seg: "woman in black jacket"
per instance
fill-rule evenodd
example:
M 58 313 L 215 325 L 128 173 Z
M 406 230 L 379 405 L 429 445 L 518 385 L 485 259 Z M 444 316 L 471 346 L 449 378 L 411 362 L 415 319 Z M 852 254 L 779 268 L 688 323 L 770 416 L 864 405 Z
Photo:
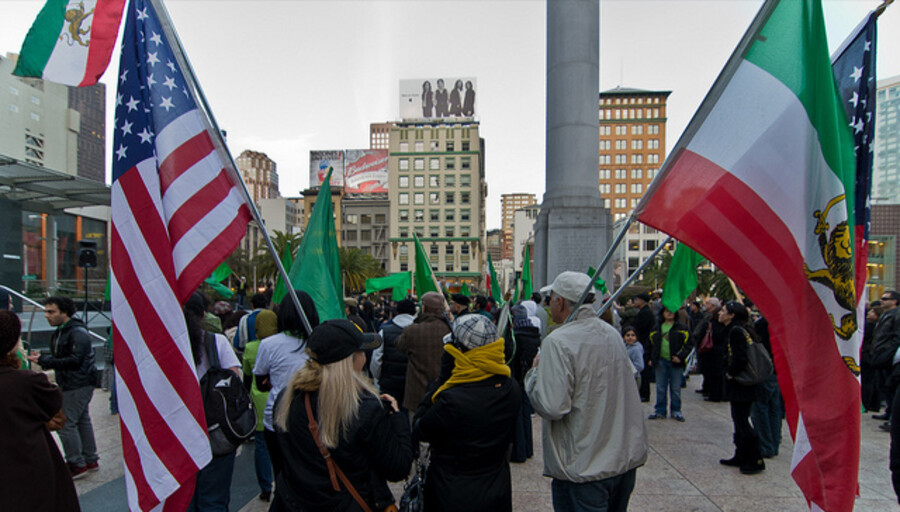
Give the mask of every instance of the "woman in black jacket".
M 738 375 L 747 367 L 749 344 L 759 342 L 755 332 L 749 323 L 749 313 L 744 305 L 736 301 L 729 301 L 719 312 L 718 321 L 727 327 L 727 350 L 725 394 L 731 405 L 731 414 L 734 425 L 734 442 L 736 449 L 733 458 L 719 460 L 722 465 L 739 467 L 742 474 L 755 474 L 765 470 L 765 465 L 761 454 L 758 435 L 749 421 L 751 407 L 756 395 L 757 385 L 743 385 L 734 380 L 734 376 Z
M 415 417 L 414 436 L 431 444 L 431 461 L 426 476 L 424 507 L 428 512 L 492 512 L 512 511 L 510 468 L 507 457 L 521 403 L 521 392 L 504 361 L 504 343 L 492 322 L 482 315 L 473 314 L 460 317 L 453 324 L 451 333 L 445 339 L 444 350 L 454 358 L 454 365 L 451 375 L 434 393 L 427 393 Z
M 654 413 L 649 416 L 650 420 L 666 418 L 667 393 L 670 397 L 671 417 L 681 422 L 685 421 L 681 409 L 681 386 L 685 361 L 692 348 L 691 335 L 685 323 L 676 320 L 676 313 L 664 307 L 661 312 L 657 328 L 650 333 L 651 354 L 648 361 L 649 365 L 655 369 L 657 398 Z
M 309 361 L 293 377 L 290 384 L 276 404 L 275 422 L 279 445 L 284 455 L 283 469 L 277 478 L 275 498 L 269 511 L 335 512 L 364 510 L 354 493 L 372 510 L 383 510 L 395 502 L 386 481 L 400 481 L 408 475 L 413 459 L 408 418 L 399 412 L 396 400 L 387 394 L 379 396 L 371 382 L 360 373 L 365 362 L 364 349 L 378 346 L 372 335 L 365 335 L 350 321 L 339 319 L 324 322 L 314 329 L 308 341 Z
M 514 353 L 509 364 L 511 369 L 512 375 L 521 389 L 524 389 L 524 376 L 531 367 L 540 346 L 540 329 L 535 325 L 535 321 L 540 321 L 534 316 L 530 316 L 524 302 L 512 308 L 514 341 L 515 347 Z M 520 411 L 517 420 L 511 457 L 511 462 L 522 463 L 533 456 L 533 439 L 531 418 L 533 409 L 526 394 L 521 392 L 522 399 Z M 536 307 L 535 302 L 527 301 L 532 307 Z

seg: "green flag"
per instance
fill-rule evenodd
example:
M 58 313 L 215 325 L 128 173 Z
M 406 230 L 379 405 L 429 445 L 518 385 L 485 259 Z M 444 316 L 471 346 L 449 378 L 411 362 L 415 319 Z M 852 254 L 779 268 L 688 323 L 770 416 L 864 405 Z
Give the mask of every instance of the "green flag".
M 705 259 L 683 243 L 679 243 L 671 260 L 662 295 L 662 303 L 665 308 L 671 311 L 677 311 L 683 304 L 685 300 L 698 286 L 697 273 L 697 266 Z
M 273 296 L 272 300 L 274 304 L 279 304 L 285 296 L 287 292 L 287 289 L 279 271 L 275 287 L 273 292 Z M 286 271 L 290 271 L 293 261 L 290 239 L 287 239 L 285 247 L 281 259 L 282 264 Z
M 235 294 L 228 288 L 220 283 L 234 272 L 229 267 L 224 261 L 219 267 L 214 270 L 210 277 L 203 281 L 212 288 L 220 295 L 226 298 L 230 298 Z
M 526 244 L 525 250 L 523 268 L 521 279 L 522 283 L 522 292 L 521 296 L 522 300 L 530 300 L 533 292 L 531 269 L 529 250 L 529 248 Z
M 490 253 L 488 253 L 489 284 L 489 293 L 496 303 L 501 304 L 503 303 L 502 298 L 502 293 L 499 285 L 491 258 Z
M 460 293 L 465 296 L 467 297 L 471 296 L 471 293 L 466 283 L 463 283 L 461 289 Z
M 435 284 L 430 263 L 426 254 L 418 238 L 414 232 L 415 248 L 415 273 L 414 277 L 415 283 L 415 291 L 418 297 L 420 297 L 430 291 L 440 292 Z
M 605 281 L 598 275 L 593 284 L 594 288 L 598 291 L 604 293 L 608 292 L 608 288 L 606 286 Z M 593 276 L 596 271 L 592 266 L 590 266 L 587 273 L 589 276 Z
M 510 299 L 510 305 L 514 305 L 518 302 L 519 298 L 519 278 L 520 277 L 516 276 L 513 283 L 512 292 Z
M 392 300 L 399 301 L 404 299 L 411 289 L 412 276 L 412 272 L 401 272 L 387 276 L 367 279 L 365 284 L 367 295 L 371 293 L 387 289 L 392 289 Z
M 290 269 L 289 278 L 294 288 L 307 292 L 312 298 L 316 306 L 320 321 L 341 318 L 345 318 L 341 282 L 341 277 L 330 186 L 331 167 L 321 186 L 314 206 L 301 241 L 297 256 Z

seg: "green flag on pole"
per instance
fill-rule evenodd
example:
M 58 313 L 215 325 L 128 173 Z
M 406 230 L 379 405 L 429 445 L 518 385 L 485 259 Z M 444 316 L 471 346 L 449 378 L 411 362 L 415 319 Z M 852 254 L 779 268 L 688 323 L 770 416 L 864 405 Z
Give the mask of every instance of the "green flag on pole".
M 470 297 L 471 293 L 466 283 L 463 283 L 461 289 L 460 293 L 466 297 Z
M 435 284 L 430 263 L 426 254 L 416 234 L 414 232 L 415 250 L 415 263 L 416 265 L 414 278 L 415 282 L 415 294 L 419 297 L 430 291 L 440 292 Z
M 526 244 L 525 250 L 523 268 L 521 279 L 522 285 L 522 292 L 521 296 L 522 300 L 530 300 L 533 293 L 532 277 L 530 259 L 529 248 Z
M 392 300 L 397 301 L 403 300 L 411 290 L 412 272 L 401 272 L 387 276 L 367 279 L 365 285 L 367 294 L 387 289 L 392 289 Z
M 280 304 L 288 291 L 279 271 L 275 287 L 273 292 L 273 296 L 272 300 L 274 304 Z M 288 271 L 291 269 L 293 261 L 290 239 L 287 239 L 285 247 L 281 259 L 283 267 Z
M 498 305 L 503 303 L 502 297 L 502 293 L 500 289 L 499 283 L 497 279 L 495 271 L 491 258 L 490 253 L 488 253 L 488 264 L 490 284 L 490 288 L 489 292 L 491 296 Z
M 685 300 L 698 286 L 697 273 L 697 266 L 704 261 L 703 257 L 694 251 L 684 243 L 679 243 L 671 260 L 662 295 L 662 303 L 665 308 L 671 311 L 677 311 L 683 304 Z
M 608 289 L 606 286 L 605 281 L 598 275 L 593 284 L 594 288 L 598 291 L 603 293 L 607 293 Z M 596 271 L 592 266 L 590 266 L 587 273 L 589 276 L 593 276 Z
M 226 298 L 230 298 L 235 294 L 228 288 L 220 283 L 234 272 L 229 267 L 224 261 L 219 267 L 214 270 L 210 277 L 204 281 L 219 294 Z
M 294 288 L 307 292 L 312 298 L 316 306 L 320 321 L 345 318 L 341 282 L 341 276 L 335 228 L 330 185 L 330 179 L 333 169 L 330 169 L 320 188 L 295 260 L 290 268 L 289 277 Z

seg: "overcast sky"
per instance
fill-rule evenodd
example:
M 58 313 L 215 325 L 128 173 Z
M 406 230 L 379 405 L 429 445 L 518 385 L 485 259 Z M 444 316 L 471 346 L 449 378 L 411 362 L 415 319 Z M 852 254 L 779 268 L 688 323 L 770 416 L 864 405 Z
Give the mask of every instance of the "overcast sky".
M 477 115 L 486 144 L 487 229 L 500 227 L 500 193 L 534 192 L 540 200 L 544 191 L 545 137 L 546 4 L 544 0 L 413 0 L 241 1 L 169 0 L 166 4 L 220 126 L 227 131 L 233 156 L 248 148 L 264 152 L 278 164 L 281 195 L 294 196 L 308 185 L 309 150 L 368 148 L 369 123 L 398 119 L 398 86 L 401 79 L 446 76 L 475 76 L 478 81 Z M 759 0 L 601 0 L 600 91 L 621 86 L 654 90 L 670 90 L 666 148 L 672 148 L 763 1 Z M 0 52 L 17 52 L 43 1 L 0 0 Z M 878 2 L 866 0 L 824 1 L 830 48 L 834 50 Z M 892 6 L 879 20 L 878 77 L 900 76 L 900 7 Z M 119 52 L 103 79 L 108 85 L 108 140 L 111 146 L 112 104 Z

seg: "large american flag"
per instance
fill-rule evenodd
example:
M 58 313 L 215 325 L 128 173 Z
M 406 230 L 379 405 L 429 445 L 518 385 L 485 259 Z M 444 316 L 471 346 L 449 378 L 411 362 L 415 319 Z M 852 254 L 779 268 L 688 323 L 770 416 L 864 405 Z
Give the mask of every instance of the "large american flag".
M 251 216 L 228 157 L 216 148 L 208 120 L 197 108 L 192 92 L 151 3 L 145 0 L 132 0 L 126 12 L 116 103 L 113 164 L 111 249 L 111 293 L 119 409 L 129 508 L 133 510 L 183 510 L 192 495 L 196 472 L 211 460 L 200 391 L 181 305 L 210 273 L 236 248 Z

